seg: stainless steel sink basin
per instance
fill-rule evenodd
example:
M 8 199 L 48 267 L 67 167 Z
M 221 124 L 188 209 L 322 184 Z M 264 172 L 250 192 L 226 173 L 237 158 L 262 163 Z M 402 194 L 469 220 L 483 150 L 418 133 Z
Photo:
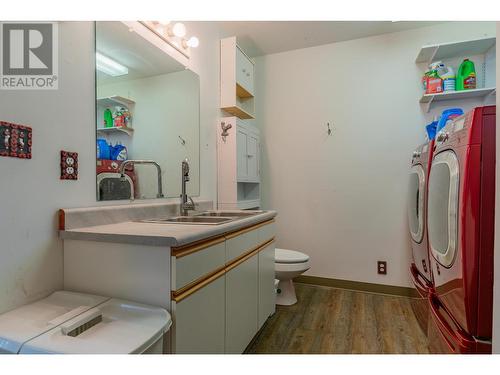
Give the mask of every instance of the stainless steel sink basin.
M 256 215 L 261 213 L 264 211 L 207 211 L 209 212 L 198 213 L 200 214 L 196 214 L 193 216 L 202 217 L 246 217 Z
M 226 223 L 265 212 L 263 211 L 206 211 L 199 213 L 194 213 L 190 216 L 179 216 L 167 218 L 162 218 L 139 220 L 139 222 L 145 223 L 168 224 L 176 223 L 179 224 L 188 224 L 211 225 L 217 225 Z
M 189 216 L 178 216 L 180 217 L 175 217 L 163 219 L 140 220 L 140 222 L 147 223 L 162 223 L 169 224 L 167 223 L 189 224 L 196 224 L 213 225 L 224 224 L 235 219 L 231 217 L 211 217 Z

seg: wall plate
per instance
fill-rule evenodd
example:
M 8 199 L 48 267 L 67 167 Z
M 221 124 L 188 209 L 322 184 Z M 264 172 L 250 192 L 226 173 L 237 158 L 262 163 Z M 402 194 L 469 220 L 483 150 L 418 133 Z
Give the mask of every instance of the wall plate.
M 78 180 L 78 153 L 65 151 L 61 150 L 61 171 L 60 180 Z
M 1 121 L 0 122 L 0 156 L 21 158 L 24 159 L 31 159 L 32 145 L 32 128 L 27 126 Z

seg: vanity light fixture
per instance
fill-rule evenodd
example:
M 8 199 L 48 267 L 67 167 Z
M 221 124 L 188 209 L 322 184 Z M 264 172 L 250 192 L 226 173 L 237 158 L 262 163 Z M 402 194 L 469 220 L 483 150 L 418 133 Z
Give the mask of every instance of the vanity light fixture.
M 158 36 L 177 50 L 189 58 L 189 49 L 198 47 L 200 42 L 196 36 L 186 37 L 187 29 L 183 23 L 170 21 L 139 21 L 141 23 Z
M 169 25 L 167 32 L 169 36 L 173 36 L 181 38 L 185 36 L 186 34 L 186 28 L 184 24 L 179 22 L 177 22 L 171 26 Z
M 127 75 L 129 71 L 127 67 L 124 66 L 112 59 L 96 51 L 96 69 L 104 73 L 114 77 L 118 76 Z
M 186 41 L 187 40 L 183 39 L 183 47 L 186 48 L 188 47 L 195 48 L 199 46 L 199 40 L 197 37 L 193 36 Z

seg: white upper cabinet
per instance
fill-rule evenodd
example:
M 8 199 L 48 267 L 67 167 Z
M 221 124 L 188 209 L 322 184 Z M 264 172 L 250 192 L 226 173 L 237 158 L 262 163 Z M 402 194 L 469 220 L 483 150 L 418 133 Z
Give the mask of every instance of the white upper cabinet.
M 221 75 L 220 79 L 221 93 L 221 102 L 220 107 L 226 112 L 241 119 L 253 119 L 255 110 L 254 105 L 254 63 L 236 43 L 236 37 L 230 37 L 221 40 Z
M 245 95 L 245 93 L 241 91 L 245 90 L 247 96 L 254 94 L 254 64 L 241 49 L 237 45 L 236 50 L 236 84 L 240 86 L 239 90 L 241 95 Z

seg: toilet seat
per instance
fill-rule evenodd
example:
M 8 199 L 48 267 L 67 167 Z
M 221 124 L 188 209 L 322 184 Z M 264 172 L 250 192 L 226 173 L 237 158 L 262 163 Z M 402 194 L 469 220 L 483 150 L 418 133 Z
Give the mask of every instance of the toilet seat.
M 297 251 L 285 249 L 275 248 L 275 263 L 290 264 L 305 263 L 309 261 L 309 256 L 303 253 Z

